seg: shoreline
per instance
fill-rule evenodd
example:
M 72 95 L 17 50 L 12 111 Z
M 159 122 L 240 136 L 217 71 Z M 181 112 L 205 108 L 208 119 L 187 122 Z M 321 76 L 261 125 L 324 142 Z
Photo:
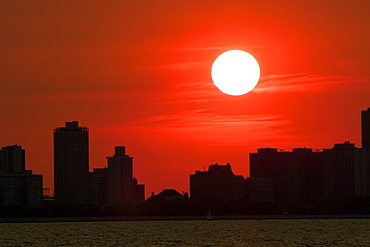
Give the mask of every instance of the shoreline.
M 31 223 L 54 222 L 88 222 L 111 221 L 164 221 L 187 220 L 207 220 L 207 216 L 122 216 L 120 217 L 54 217 L 50 218 L 46 217 L 34 218 L 0 218 L 0 223 Z M 315 219 L 370 219 L 370 215 L 225 215 L 219 216 L 215 215 L 217 216 L 213 216 L 211 221 L 218 220 L 274 220 Z

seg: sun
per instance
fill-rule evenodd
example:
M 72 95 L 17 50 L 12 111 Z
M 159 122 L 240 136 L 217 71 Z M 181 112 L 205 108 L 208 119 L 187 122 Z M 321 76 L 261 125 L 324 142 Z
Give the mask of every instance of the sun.
M 236 96 L 243 95 L 251 91 L 257 84 L 259 80 L 260 76 L 260 69 L 259 65 L 257 61 L 250 53 L 240 50 L 230 50 L 223 53 L 217 57 L 212 66 L 211 72 L 211 76 L 214 83 L 219 90 L 226 94 Z

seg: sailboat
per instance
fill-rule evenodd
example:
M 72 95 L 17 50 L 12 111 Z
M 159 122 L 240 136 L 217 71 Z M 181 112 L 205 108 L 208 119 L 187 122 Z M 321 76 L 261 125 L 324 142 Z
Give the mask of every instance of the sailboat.
M 207 213 L 207 220 L 212 220 L 212 217 L 210 209 L 209 209 Z

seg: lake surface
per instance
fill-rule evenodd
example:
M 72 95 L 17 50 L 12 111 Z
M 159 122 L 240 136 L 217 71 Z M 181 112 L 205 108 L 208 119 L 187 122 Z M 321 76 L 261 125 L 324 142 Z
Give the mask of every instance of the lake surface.
M 149 221 L 116 221 L 94 222 L 54 222 L 32 223 L 0 223 L 0 246 L 370 246 L 370 219 L 290 219 L 286 220 L 278 219 L 270 220 L 216 220 L 212 221 L 200 220 Z

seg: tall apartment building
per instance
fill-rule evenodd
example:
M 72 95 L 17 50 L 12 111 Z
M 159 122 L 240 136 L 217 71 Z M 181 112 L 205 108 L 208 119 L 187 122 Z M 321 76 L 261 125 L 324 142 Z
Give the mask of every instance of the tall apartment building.
M 272 180 L 270 179 L 258 177 L 247 177 L 245 180 L 244 192 L 245 198 L 246 199 L 250 202 L 273 202 L 274 200 L 273 195 L 273 191 Z
M 4 207 L 11 204 L 20 205 L 26 207 L 37 207 L 42 206 L 43 194 L 43 186 L 42 175 L 34 175 L 31 170 L 25 170 L 25 150 L 20 146 L 15 145 L 13 146 L 9 146 L 3 147 L 0 151 L 0 206 Z
M 358 148 L 352 143 L 347 141 L 341 144 L 334 144 L 334 148 L 330 149 L 323 149 L 324 165 L 324 197 L 328 197 L 340 195 L 365 195 L 370 194 L 370 168 L 369 159 L 367 155 L 367 150 Z
M 65 127 L 56 128 L 54 131 L 54 172 L 55 200 L 56 204 L 67 205 L 112 205 L 127 201 L 140 200 L 144 200 L 144 185 L 137 183 L 137 179 L 133 177 L 133 158 L 125 154 L 125 146 L 115 147 L 115 154 L 111 157 L 107 158 L 108 164 L 108 168 L 100 168 L 94 169 L 94 172 L 89 172 L 89 151 L 88 128 L 79 126 L 77 121 L 66 122 Z
M 345 142 L 342 144 L 334 144 L 334 148 L 330 149 L 325 149 L 319 152 L 312 152 L 312 149 L 303 148 L 295 149 L 292 152 L 280 151 L 274 148 L 266 148 L 258 149 L 256 153 L 250 153 L 250 176 L 253 178 L 261 178 L 272 179 L 274 202 L 285 204 L 292 202 L 331 197 L 342 195 L 365 195 L 370 194 L 370 166 L 368 157 L 365 151 L 355 147 L 353 143 Z
M 369 108 L 366 110 L 361 111 L 361 132 L 362 148 L 368 150 L 370 150 L 370 108 Z
M 107 170 L 107 204 L 112 205 L 137 200 L 144 200 L 144 185 L 137 183 L 137 179 L 133 177 L 133 158 L 126 154 L 124 146 L 116 146 L 114 155 L 111 157 L 107 157 L 107 161 L 108 165 Z
M 125 153 L 125 147 L 121 146 L 117 146 L 115 149 L 115 154 L 111 157 L 107 157 L 108 167 L 108 205 L 112 205 L 126 201 L 131 201 L 133 192 L 132 190 L 133 168 L 133 158 L 126 154 Z
M 91 200 L 89 189 L 90 191 L 91 174 L 89 174 L 89 153 L 88 128 L 79 126 L 77 121 L 66 122 L 65 127 L 62 127 L 54 129 L 54 183 L 55 201 L 57 204 L 72 205 L 79 205 L 88 204 Z
M 370 107 L 366 111 L 361 111 L 362 137 L 362 149 L 355 147 L 354 144 L 347 141 L 340 144 L 334 144 L 334 147 L 330 149 L 325 149 L 321 152 L 312 152 L 312 149 L 295 149 L 291 152 L 280 152 L 275 148 L 266 148 L 258 149 L 256 153 L 250 153 L 250 176 L 256 178 L 260 177 L 272 180 L 273 188 L 274 202 L 285 203 L 312 199 L 332 197 L 342 195 L 370 195 Z
M 217 164 L 210 165 L 208 171 L 196 171 L 195 174 L 190 174 L 190 198 L 200 201 L 212 202 L 213 201 L 225 201 L 236 200 L 244 198 L 244 180 L 243 176 L 239 175 L 234 175 L 231 168 L 231 164 L 221 165 Z
M 314 152 L 309 148 L 296 148 L 289 152 L 272 148 L 262 148 L 257 150 L 257 153 L 250 153 L 250 178 L 263 178 L 272 180 L 274 202 L 281 203 L 286 203 L 322 197 L 323 187 L 323 159 L 322 152 Z

